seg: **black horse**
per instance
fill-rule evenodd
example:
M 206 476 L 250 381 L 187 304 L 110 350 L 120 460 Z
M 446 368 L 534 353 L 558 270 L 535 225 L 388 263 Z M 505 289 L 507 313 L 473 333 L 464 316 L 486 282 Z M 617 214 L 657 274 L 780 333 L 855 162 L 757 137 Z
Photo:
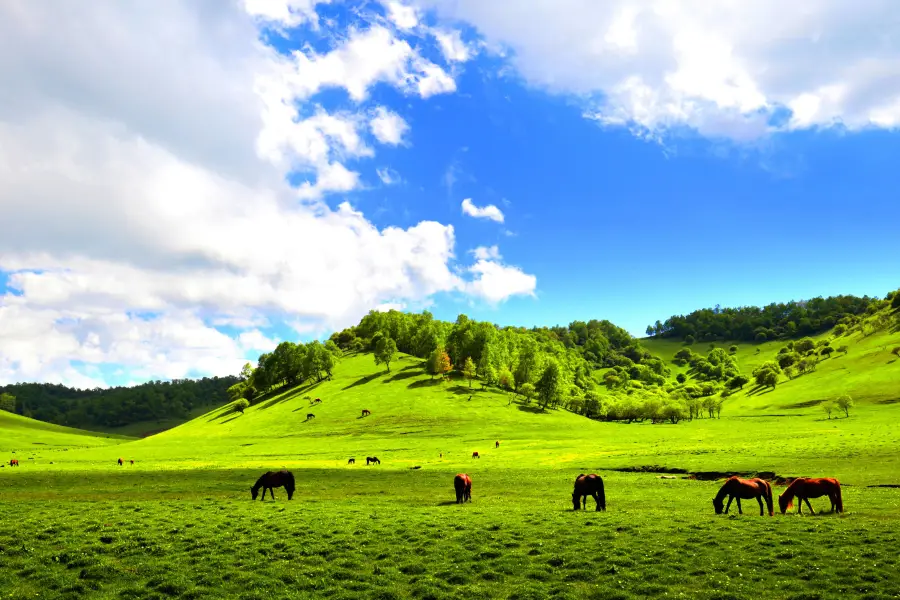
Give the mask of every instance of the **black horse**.
M 381 461 L 378 458 L 373 456 L 374 457 L 366 457 L 366 464 L 368 465 L 373 463 L 381 465 Z
M 306 415 L 306 419 L 307 421 L 312 419 L 316 417 L 315 416 L 313 413 L 309 413 Z
M 593 474 L 588 475 L 580 474 L 575 481 L 572 497 L 573 505 L 573 509 L 586 508 L 586 500 L 587 496 L 591 496 L 595 498 L 597 511 L 606 510 L 606 504 L 603 480 L 599 475 Z
M 295 489 L 295 482 L 293 474 L 289 471 L 285 470 L 275 472 L 269 471 L 264 474 L 259 478 L 251 489 L 252 499 L 256 500 L 260 487 L 263 491 L 261 501 L 265 499 L 266 489 L 270 492 L 272 498 L 274 501 L 274 487 L 284 487 L 288 495 L 288 499 L 291 500 Z
M 351 457 L 349 459 L 347 464 L 355 464 L 355 458 Z

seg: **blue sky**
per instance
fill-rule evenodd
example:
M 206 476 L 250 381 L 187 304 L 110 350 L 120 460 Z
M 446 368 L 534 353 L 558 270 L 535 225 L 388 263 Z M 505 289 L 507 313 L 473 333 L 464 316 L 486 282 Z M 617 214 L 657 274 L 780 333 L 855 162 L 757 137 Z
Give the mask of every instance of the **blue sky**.
M 473 0 L 353 3 L 282 0 L 225 4 L 210 10 L 179 2 L 152 16 L 108 2 L 79 13 L 30 9 L 41 35 L 25 41 L 21 69 L 0 72 L 19 91 L 0 102 L 0 148 L 12 149 L 0 178 L 0 218 L 11 224 L 0 251 L 0 381 L 43 380 L 88 386 L 231 372 L 281 339 L 307 340 L 354 323 L 370 308 L 400 306 L 451 320 L 459 313 L 505 325 L 551 325 L 606 318 L 639 336 L 650 322 L 703 307 L 745 305 L 840 294 L 882 295 L 898 287 L 896 240 L 900 107 L 900 53 L 874 42 L 890 7 L 868 5 L 850 14 L 841 4 L 824 3 L 811 14 L 762 3 L 701 14 L 675 2 L 663 13 L 651 3 L 575 2 L 563 13 L 550 1 L 528 0 L 521 13 Z M 19 36 L 15 14 L 0 11 L 0 35 Z M 111 36 L 109 24 L 136 32 L 133 41 Z M 88 31 L 96 47 L 79 43 Z

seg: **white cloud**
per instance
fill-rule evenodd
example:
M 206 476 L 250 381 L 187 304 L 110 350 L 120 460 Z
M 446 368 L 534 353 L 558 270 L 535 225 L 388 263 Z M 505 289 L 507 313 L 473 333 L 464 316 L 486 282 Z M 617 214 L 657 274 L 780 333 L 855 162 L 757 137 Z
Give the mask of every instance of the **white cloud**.
M 499 252 L 499 249 L 497 245 L 487 247 L 480 246 L 471 251 L 470 251 L 476 259 L 481 261 L 492 260 L 499 260 L 502 258 Z
M 471 58 L 471 52 L 469 46 L 462 40 L 460 31 L 456 30 L 452 30 L 448 31 L 437 28 L 430 31 L 438 42 L 442 53 L 448 62 L 465 62 Z
M 254 21 L 238 4 L 154 3 L 152 8 L 117 2 L 48 5 L 0 2 L 0 178 L 0 271 L 6 272 L 10 291 L 0 296 L 0 381 L 39 380 L 95 385 L 111 368 L 134 380 L 237 372 L 250 352 L 273 341 L 258 329 L 285 325 L 313 332 L 350 325 L 371 308 L 388 303 L 424 303 L 437 292 L 463 292 L 496 299 L 498 293 L 484 293 L 484 272 L 454 272 L 454 228 L 427 220 L 409 228 L 378 228 L 344 202 L 335 210 L 320 202 L 297 202 L 297 196 L 314 200 L 327 192 L 357 189 L 360 176 L 346 164 L 375 155 L 359 134 L 369 123 L 365 112 L 331 112 L 308 101 L 324 87 L 343 87 L 359 102 L 376 81 L 424 96 L 449 87 L 415 51 L 386 31 L 353 32 L 333 52 L 280 57 L 260 44 Z M 288 16 L 256 5 L 257 16 L 289 22 L 315 3 L 291 2 Z M 292 189 L 285 183 L 285 174 L 300 171 L 315 179 Z
M 711 2 L 700 0 L 661 2 L 654 0 L 570 0 L 562 5 L 554 0 L 522 0 L 512 9 L 506 2 L 417 0 L 422 9 L 434 8 L 446 20 L 467 22 L 479 30 L 488 46 L 508 46 L 517 71 L 531 84 L 581 98 L 599 98 L 586 113 L 607 125 L 626 126 L 651 137 L 667 128 L 688 126 L 707 136 L 752 140 L 776 130 L 830 126 L 838 122 L 852 130 L 867 127 L 900 127 L 900 46 L 889 42 L 897 37 L 896 3 L 885 0 L 866 0 L 854 3 L 836 0 L 807 3 L 786 3 L 775 0 Z M 785 106 L 795 111 L 792 120 L 777 128 L 769 123 L 772 113 Z
M 409 126 L 404 119 L 397 114 L 381 106 L 375 108 L 375 113 L 370 121 L 369 125 L 374 136 L 381 143 L 395 146 L 401 144 L 404 136 L 409 129 Z
M 317 4 L 327 4 L 331 0 L 244 0 L 244 7 L 247 13 L 257 18 L 264 23 L 285 27 L 291 27 L 299 25 L 305 22 L 318 23 L 316 8 Z
M 525 273 L 519 268 L 502 264 L 497 261 L 480 259 L 468 270 L 476 275 L 475 280 L 466 284 L 466 290 L 471 294 L 482 298 L 492 303 L 497 303 L 516 295 L 533 296 L 536 285 L 536 277 Z
M 395 26 L 402 30 L 409 30 L 414 28 L 418 25 L 419 21 L 415 7 L 403 4 L 393 0 L 386 3 L 388 18 Z
M 504 223 L 504 215 L 500 209 L 494 205 L 487 205 L 483 207 L 478 207 L 468 198 L 463 200 L 461 205 L 463 213 L 475 218 L 483 218 L 495 221 L 500 223 Z
M 400 183 L 402 183 L 402 178 L 398 172 L 388 167 L 376 169 L 376 173 L 383 184 L 388 186 Z

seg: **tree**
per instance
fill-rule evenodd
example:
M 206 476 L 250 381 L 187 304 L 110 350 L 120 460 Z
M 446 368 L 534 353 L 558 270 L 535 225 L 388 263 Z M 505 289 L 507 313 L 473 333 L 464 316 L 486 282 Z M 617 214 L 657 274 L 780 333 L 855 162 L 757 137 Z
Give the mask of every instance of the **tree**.
M 535 386 L 529 382 L 525 382 L 519 386 L 518 390 L 521 395 L 525 398 L 526 404 L 530 403 L 531 399 L 535 396 Z
M 240 374 L 241 379 L 247 381 L 252 377 L 253 372 L 253 368 L 250 362 L 247 362 L 243 367 Z
M 483 368 L 481 372 L 482 380 L 482 385 L 483 389 L 490 385 L 493 385 L 497 383 L 497 374 L 496 370 L 492 365 L 488 364 Z
M 849 417 L 849 409 L 854 406 L 854 402 L 850 395 L 846 395 L 839 396 L 836 400 L 837 407 L 845 412 L 845 417 Z
M 762 383 L 767 387 L 775 388 L 777 384 L 778 378 L 778 374 L 773 371 L 765 371 L 764 379 Z
M 466 357 L 463 368 L 463 374 L 469 381 L 469 388 L 471 389 L 473 380 L 476 376 L 476 370 L 475 365 L 471 357 Z
M 838 347 L 837 351 L 846 355 L 848 351 L 848 346 L 846 345 L 841 345 L 843 346 Z
M 833 332 L 832 332 L 835 337 L 839 337 L 845 334 L 847 330 L 847 326 L 843 324 L 839 324 L 834 327 Z
M 894 292 L 891 302 L 891 308 L 897 310 L 895 309 L 900 309 L 900 290 Z
M 833 348 L 829 346 L 824 346 L 820 352 L 821 355 L 828 357 L 834 352 L 834 348 Z
M 761 343 L 766 342 L 768 338 L 766 333 L 761 331 L 762 332 L 757 333 L 754 339 L 757 343 Z M 757 352 L 759 352 L 759 350 L 757 347 Z
M 891 353 L 896 356 L 900 357 L 900 346 L 896 346 L 892 348 Z
M 514 388 L 514 378 L 511 372 L 507 367 L 503 367 L 500 371 L 498 377 L 498 382 L 501 388 L 508 391 Z
M 736 354 L 738 351 L 738 346 L 735 345 L 731 345 L 729 348 L 729 353 L 732 354 Z
M 788 379 L 793 379 L 796 371 L 794 366 L 789 365 L 783 369 L 783 372 L 790 378 Z
M 443 377 L 452 370 L 452 364 L 449 356 L 443 346 L 438 346 L 431 354 L 427 362 L 428 372 L 432 375 L 432 379 L 436 376 Z
M 16 397 L 9 393 L 3 392 L 5 393 L 0 394 L 0 409 L 9 412 L 15 412 L 16 406 Z
M 796 342 L 794 346 L 794 350 L 800 354 L 804 354 L 810 351 L 815 347 L 815 343 L 812 339 L 808 337 L 804 337 Z
M 376 366 L 384 363 L 389 373 L 390 371 L 390 363 L 395 359 L 397 352 L 396 342 L 391 338 L 383 335 L 378 341 L 375 348 L 374 357 Z
M 554 359 L 550 359 L 547 364 L 535 387 L 541 402 L 541 407 L 545 408 L 559 397 L 561 383 L 560 364 Z
M 249 400 L 243 398 L 239 398 L 241 399 L 236 400 L 233 404 L 234 409 L 243 414 L 245 409 L 250 406 Z
M 823 402 L 821 406 L 823 410 L 827 415 L 827 416 L 830 421 L 835 405 L 834 401 L 829 400 L 824 402 Z
M 727 382 L 727 386 L 731 389 L 742 389 L 745 384 L 749 383 L 749 379 L 742 375 L 737 375 L 731 379 Z
M 684 343 L 687 345 L 692 345 L 695 343 L 695 339 L 693 335 L 686 335 L 684 339 Z
M 679 373 L 676 377 L 676 381 L 680 384 L 682 384 L 686 382 L 687 378 L 687 376 L 683 373 Z

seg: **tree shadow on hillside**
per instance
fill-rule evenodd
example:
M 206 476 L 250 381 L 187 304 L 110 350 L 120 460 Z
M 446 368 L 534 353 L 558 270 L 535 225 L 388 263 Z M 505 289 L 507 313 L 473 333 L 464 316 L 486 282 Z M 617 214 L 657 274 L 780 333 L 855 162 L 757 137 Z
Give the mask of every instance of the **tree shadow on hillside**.
M 757 385 L 748 391 L 747 394 L 748 397 L 753 396 L 759 396 L 764 395 L 771 392 L 774 388 L 769 387 L 762 385 Z
M 232 416 L 232 417 L 221 422 L 220 424 L 225 424 L 236 419 L 240 417 L 244 413 L 239 413 Z
M 408 365 L 398 370 L 402 371 L 406 371 L 408 370 L 422 368 L 422 361 L 416 363 Z
M 404 372 L 402 371 L 395 374 L 391 377 L 383 381 L 385 384 L 418 376 L 422 373 L 417 372 L 409 371 Z
M 363 377 L 341 389 L 343 390 L 347 390 L 357 386 L 364 385 L 370 382 L 379 377 L 383 373 L 378 372 Z
M 819 405 L 825 401 L 825 399 L 815 399 L 787 405 L 784 406 L 784 408 L 791 409 L 795 409 L 810 408 Z
M 234 407 L 230 403 L 221 407 L 214 412 L 207 420 L 207 422 L 210 422 L 220 418 L 227 416 L 235 411 Z
M 263 404 L 256 405 L 261 409 L 266 409 L 281 403 L 295 398 L 301 394 L 312 390 L 321 385 L 324 380 L 323 380 L 296 387 L 292 389 L 286 389 L 282 388 L 282 393 L 273 397 Z
M 425 379 L 412 382 L 408 386 L 409 389 L 421 388 L 426 387 L 431 387 L 439 385 L 442 383 L 440 379 L 434 379 L 436 380 L 429 379 Z
M 457 385 L 448 388 L 448 391 L 457 395 L 474 395 L 477 390 L 473 388 L 470 388 L 464 385 L 457 384 Z
M 517 405 L 517 409 L 521 411 L 530 413 L 535 414 L 547 414 L 548 411 L 544 410 L 540 406 L 536 405 L 526 405 L 521 403 Z

